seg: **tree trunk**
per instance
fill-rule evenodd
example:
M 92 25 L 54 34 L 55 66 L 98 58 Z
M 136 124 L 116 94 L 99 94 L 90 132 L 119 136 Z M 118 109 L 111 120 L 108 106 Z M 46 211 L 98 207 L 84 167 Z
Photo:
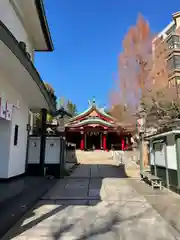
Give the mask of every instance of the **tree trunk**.
M 144 142 L 143 147 L 143 165 L 145 169 L 147 167 L 149 162 L 148 159 L 148 147 L 147 142 Z

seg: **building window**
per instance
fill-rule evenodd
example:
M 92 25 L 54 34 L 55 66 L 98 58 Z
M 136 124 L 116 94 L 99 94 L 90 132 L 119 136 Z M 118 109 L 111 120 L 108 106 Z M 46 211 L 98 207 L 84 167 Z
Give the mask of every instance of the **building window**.
M 168 60 L 167 64 L 168 62 L 168 69 L 171 70 L 176 69 L 180 69 L 180 55 L 176 55 L 172 57 Z
M 173 70 L 175 66 L 174 61 L 174 57 L 171 57 L 167 62 L 168 70 Z
M 180 55 L 176 55 L 178 56 L 174 56 L 175 68 L 176 69 L 180 69 Z
M 167 42 L 168 47 L 169 49 L 173 48 L 173 43 L 172 36 Z
M 18 142 L 18 136 L 19 126 L 17 125 L 15 125 L 14 136 L 14 146 L 17 146 Z
M 172 79 L 170 82 L 170 87 L 176 87 L 176 84 L 175 79 Z
M 176 79 L 176 81 L 179 85 L 180 83 L 180 76 L 177 76 Z
M 179 85 L 180 85 L 180 76 L 176 76 L 178 77 L 175 77 L 176 81 L 176 84 Z
M 170 49 L 174 49 L 172 48 L 179 49 L 180 47 L 180 37 L 177 35 L 172 35 L 168 40 L 167 42 L 169 50 Z
M 178 95 L 180 92 L 180 76 L 176 76 L 175 78 L 177 91 Z
M 176 26 L 175 23 L 172 27 L 171 26 L 169 30 L 167 30 L 166 34 L 167 36 L 174 32 L 176 30 Z

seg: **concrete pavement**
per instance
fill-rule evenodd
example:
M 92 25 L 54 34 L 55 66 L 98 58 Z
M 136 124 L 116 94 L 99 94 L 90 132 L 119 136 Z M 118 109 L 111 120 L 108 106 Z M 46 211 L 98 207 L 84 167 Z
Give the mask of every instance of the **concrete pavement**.
M 0 238 L 12 227 L 16 224 L 18 220 L 22 218 L 26 212 L 34 206 L 34 205 L 39 199 L 42 196 L 53 186 L 54 186 L 57 181 L 58 180 L 54 179 L 49 180 L 45 178 L 41 177 L 31 177 L 23 176 L 17 179 L 13 179 L 7 182 L 1 182 L 0 185 Z
M 42 239 L 81 240 L 88 239 L 117 240 L 121 239 L 134 240 L 153 240 L 157 239 L 167 240 L 180 239 L 179 231 L 172 226 L 168 221 L 164 220 L 160 213 L 152 207 L 147 197 L 153 195 L 151 188 L 137 178 L 129 178 L 127 174 L 127 170 L 126 166 L 117 167 L 113 162 L 109 153 L 98 153 L 99 157 L 94 153 L 82 153 L 82 157 L 78 157 L 80 164 L 78 168 L 74 171 L 72 175 L 64 179 L 58 181 L 56 185 L 46 194 L 45 194 L 34 208 L 30 211 L 6 234 L 2 240 L 11 239 L 21 240 L 28 239 Z M 158 189 L 157 192 L 164 199 L 168 196 L 168 192 L 165 190 L 160 194 Z M 133 168 L 129 161 L 127 166 Z

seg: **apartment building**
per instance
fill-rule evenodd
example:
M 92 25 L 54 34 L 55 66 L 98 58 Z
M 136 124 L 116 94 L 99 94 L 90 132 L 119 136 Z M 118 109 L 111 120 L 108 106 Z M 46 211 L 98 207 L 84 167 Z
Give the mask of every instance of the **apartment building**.
M 155 60 L 157 60 L 161 58 L 161 64 L 159 64 L 159 70 L 157 66 L 157 75 L 159 75 L 162 79 L 161 73 L 162 75 L 165 70 L 166 72 L 165 66 L 168 70 L 168 75 L 167 80 L 164 73 L 164 82 L 166 85 L 166 79 L 169 84 L 170 84 L 174 86 L 178 89 L 180 85 L 180 30 L 179 32 L 180 26 L 180 12 L 175 12 L 177 13 L 172 14 L 172 20 L 157 36 L 153 41 L 154 44 L 155 42 L 156 48 L 155 46 L 156 51 L 155 56 Z M 156 44 L 157 39 L 164 40 L 162 41 L 166 44 Z M 163 59 L 167 60 L 166 64 L 163 64 Z M 166 48 L 168 48 L 168 51 L 166 51 Z M 157 63 L 158 65 L 158 61 L 156 61 Z

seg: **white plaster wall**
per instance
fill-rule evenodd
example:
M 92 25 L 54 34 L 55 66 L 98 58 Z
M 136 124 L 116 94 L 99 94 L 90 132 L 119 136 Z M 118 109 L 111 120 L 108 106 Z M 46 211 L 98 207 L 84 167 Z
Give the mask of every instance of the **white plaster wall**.
M 10 103 L 11 103 L 16 106 L 18 101 L 19 103 L 19 109 L 15 108 L 13 108 L 13 113 L 12 120 L 13 121 L 9 122 L 10 126 L 10 133 L 11 137 L 9 139 L 9 144 L 7 141 L 7 146 L 9 146 L 9 159 L 7 154 L 6 159 L 3 161 L 9 161 L 8 172 L 7 176 L 2 176 L 3 177 L 10 177 L 18 175 L 24 173 L 25 169 L 26 150 L 27 140 L 27 133 L 26 128 L 28 121 L 28 116 L 29 112 L 28 105 L 17 91 L 9 84 L 7 79 L 5 79 L 1 74 L 0 76 L 0 95 L 1 97 L 3 93 L 5 99 Z M 16 124 L 19 126 L 18 142 L 17 146 L 14 146 L 14 128 Z M 0 141 L 3 141 L 3 136 L 0 130 Z
M 28 120 L 28 106 L 23 104 L 20 109 L 14 108 L 13 109 L 13 113 L 11 125 L 11 138 L 10 142 L 9 169 L 8 177 L 17 176 L 15 175 L 23 174 L 25 171 L 26 154 L 27 138 L 27 129 L 26 131 Z M 18 143 L 15 147 L 14 144 L 14 133 L 15 125 L 17 125 L 19 126 L 18 135 Z
M 155 160 L 154 158 L 155 165 L 161 166 L 165 167 L 166 166 L 165 159 L 165 144 L 160 142 L 159 143 L 155 143 L 156 147 L 155 145 Z M 158 149 L 160 148 L 156 146 L 162 146 L 162 148 Z
M 35 137 L 31 136 L 29 141 L 29 145 L 28 160 L 28 164 L 39 164 L 40 162 L 40 137 Z
M 171 135 L 167 136 L 167 165 L 169 169 L 172 169 L 177 170 L 177 165 L 176 150 L 175 137 L 174 135 Z
M 9 121 L 4 120 L 0 118 L 0 155 L 1 153 L 0 162 L 0 178 L 6 178 L 8 175 L 8 170 L 9 162 L 7 161 L 9 158 L 9 153 L 10 145 L 9 147 L 10 135 L 10 129 L 11 125 Z
M 33 54 L 33 51 L 32 44 L 24 27 L 18 17 L 9 0 L 0 0 L 0 19 L 11 32 L 15 37 L 18 41 L 22 41 L 26 43 L 27 49 L 28 53 L 29 52 L 32 58 Z
M 45 163 L 48 164 L 53 164 L 60 163 L 60 138 L 58 137 L 47 137 L 46 140 L 46 144 L 45 159 Z

